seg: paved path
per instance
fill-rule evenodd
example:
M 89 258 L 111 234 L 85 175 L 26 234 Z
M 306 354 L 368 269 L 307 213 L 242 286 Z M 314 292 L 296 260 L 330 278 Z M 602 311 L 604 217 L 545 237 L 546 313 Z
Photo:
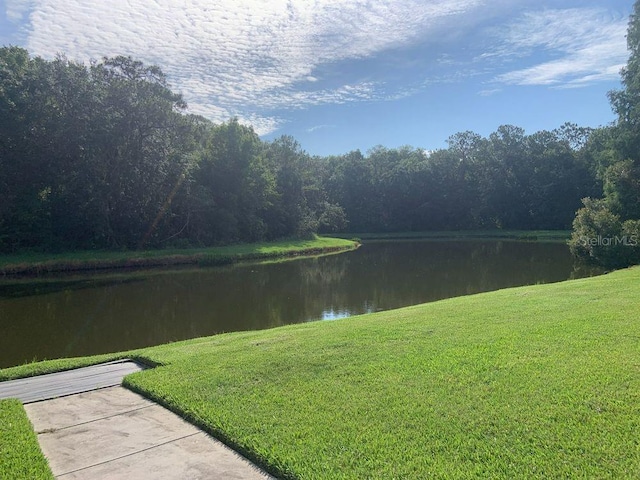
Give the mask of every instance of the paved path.
M 56 478 L 63 480 L 84 479 L 168 480 L 173 479 L 266 479 L 270 477 L 234 451 L 166 409 L 122 387 L 118 386 L 47 401 L 27 404 L 25 409 L 38 435 L 38 440 Z
M 247 479 L 273 479 L 236 452 L 168 410 L 120 386 L 121 380 L 132 366 L 112 364 L 101 368 L 79 369 L 68 372 L 62 377 L 57 374 L 34 377 L 27 382 L 14 383 L 7 387 L 10 382 L 0 382 L 0 387 L 6 396 L 7 392 L 18 392 L 25 403 L 25 409 L 37 433 L 39 442 L 55 477 L 62 480 L 82 479 L 109 480 Z M 35 402 L 23 399 L 52 394 L 51 382 L 62 378 L 68 389 L 54 389 L 56 394 L 67 395 L 58 398 Z M 76 389 L 81 385 L 86 389 L 92 384 L 104 384 L 107 376 L 118 385 L 70 395 L 68 391 Z M 28 391 L 31 383 L 34 392 Z M 143 368 L 137 365 L 133 371 Z

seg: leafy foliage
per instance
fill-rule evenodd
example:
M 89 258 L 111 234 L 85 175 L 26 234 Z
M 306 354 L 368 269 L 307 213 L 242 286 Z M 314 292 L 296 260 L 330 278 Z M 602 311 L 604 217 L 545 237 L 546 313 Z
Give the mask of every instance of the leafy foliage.
M 591 259 L 596 262 L 605 265 L 615 267 L 625 266 L 630 263 L 633 247 L 637 247 L 638 237 L 632 236 L 633 224 L 629 224 L 623 230 L 623 223 L 618 215 L 612 213 L 603 200 L 584 198 L 584 207 L 578 211 L 573 224 L 574 229 L 569 245 L 574 255 Z M 632 234 L 627 237 L 627 232 Z
M 383 232 L 476 229 L 568 229 L 582 197 L 597 195 L 603 184 L 612 191 L 610 206 L 616 214 L 626 216 L 631 200 L 638 197 L 635 165 L 620 164 L 611 145 L 612 135 L 567 124 L 558 129 L 526 135 L 521 128 L 505 124 L 487 138 L 468 131 L 450 136 L 448 148 L 430 152 L 408 146 L 392 149 L 378 146 L 363 154 L 359 151 L 326 158 L 309 156 L 293 138 L 286 135 L 268 143 L 235 118 L 218 126 L 199 116 L 187 114 L 182 96 L 173 92 L 161 69 L 120 55 L 85 66 L 60 56 L 51 61 L 30 57 L 25 49 L 7 46 L 0 53 L 0 252 L 35 250 L 51 252 L 84 249 L 136 250 L 146 248 L 201 247 L 293 237 L 310 238 L 317 231 Z
M 523 229 L 565 229 L 569 227 L 582 197 L 598 192 L 599 183 L 583 156 L 584 142 L 577 143 L 579 127 L 568 124 L 557 130 L 539 132 L 527 136 L 522 129 L 508 125 L 502 126 L 487 139 L 471 132 L 459 133 L 449 138 L 449 148 L 430 152 L 409 147 L 389 149 L 380 146 L 371 150 L 366 157 L 358 151 L 325 160 L 329 166 L 324 173 L 323 183 L 330 199 L 344 208 L 349 222 L 349 230 L 355 232 L 378 231 L 414 231 L 492 228 Z M 591 132 L 582 132 L 583 139 Z M 574 137 L 567 135 L 570 130 Z
M 608 93 L 611 104 L 618 117 L 616 125 L 603 130 L 591 146 L 596 171 L 603 184 L 602 201 L 585 199 L 584 208 L 578 211 L 573 225 L 574 231 L 570 246 L 575 255 L 584 257 L 610 267 L 620 267 L 640 262 L 640 250 L 638 232 L 640 219 L 640 0 L 634 3 L 634 11 L 630 18 L 627 39 L 630 55 L 627 66 L 621 71 L 623 89 Z
M 205 246 L 279 238 L 315 231 L 321 214 L 300 196 L 314 185 L 310 172 L 301 167 L 306 154 L 297 146 L 286 156 L 287 139 L 270 145 L 262 142 L 252 129 L 234 120 L 218 126 L 203 118 L 183 113 L 187 106 L 181 96 L 172 92 L 161 69 L 126 57 L 106 58 L 87 67 L 59 57 L 52 61 L 29 57 L 28 52 L 15 46 L 0 49 L 0 188 L 0 251 L 10 252 L 33 248 L 49 251 L 95 248 L 122 249 L 179 245 Z M 312 215 L 316 221 L 310 229 L 306 217 Z M 286 180 L 286 175 L 298 177 L 293 183 Z

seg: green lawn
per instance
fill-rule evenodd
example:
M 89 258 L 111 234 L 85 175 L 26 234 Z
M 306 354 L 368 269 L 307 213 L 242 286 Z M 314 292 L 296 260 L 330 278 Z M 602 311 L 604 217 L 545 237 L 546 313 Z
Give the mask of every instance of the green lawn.
M 85 251 L 56 254 L 30 253 L 15 255 L 0 255 L 0 274 L 15 274 L 113 268 L 147 267 L 182 264 L 213 264 L 230 263 L 236 261 L 284 257 L 352 249 L 356 246 L 354 242 L 345 239 L 321 237 L 305 240 L 289 240 L 196 249 L 173 249 L 138 251 Z
M 163 365 L 128 377 L 126 384 L 199 424 L 281 477 L 306 479 L 525 478 L 640 478 L 640 267 L 593 278 L 503 290 L 341 320 L 289 326 L 265 331 L 226 334 L 140 350 L 128 353 Z M 58 361 L 0 371 L 4 378 L 72 365 Z
M 53 480 L 53 476 L 43 455 L 38 444 L 36 436 L 28 419 L 21 403 L 16 400 L 0 400 L 0 479 L 15 480 Z

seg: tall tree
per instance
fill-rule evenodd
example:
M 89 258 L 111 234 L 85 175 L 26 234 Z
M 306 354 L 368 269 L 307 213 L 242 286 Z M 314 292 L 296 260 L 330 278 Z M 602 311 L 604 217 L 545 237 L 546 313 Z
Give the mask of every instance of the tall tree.
M 609 96 L 612 106 L 618 117 L 616 128 L 615 144 L 619 155 L 617 162 L 609 167 L 604 176 L 605 187 L 605 196 L 609 207 L 615 213 L 620 215 L 623 220 L 640 218 L 640 1 L 635 1 L 627 33 L 627 46 L 630 53 L 626 67 L 622 69 L 621 74 L 623 89 L 610 92 Z
M 633 263 L 640 261 L 640 162 L 640 0 L 634 3 L 627 33 L 627 45 L 629 52 L 629 57 L 626 67 L 621 70 L 623 89 L 609 92 L 609 97 L 612 107 L 618 117 L 616 125 L 608 130 L 602 148 L 605 153 L 599 156 L 600 163 L 598 171 L 604 185 L 602 202 L 596 202 L 589 199 L 584 199 L 584 208 L 577 213 L 570 245 L 576 255 L 587 257 L 608 265 L 617 266 Z M 599 239 L 603 238 L 607 239 L 607 245 L 592 248 L 594 236 Z M 604 218 L 610 219 L 605 222 L 600 220 Z
M 107 242 L 112 246 L 136 247 L 146 240 L 152 240 L 157 232 L 150 231 L 159 210 L 174 189 L 186 167 L 187 159 L 183 149 L 180 113 L 186 106 L 181 96 L 172 92 L 169 88 L 166 77 L 158 67 L 145 65 L 128 57 L 114 57 L 93 65 L 91 72 L 100 96 L 100 105 L 103 113 L 96 118 L 101 123 L 94 126 L 95 139 L 94 144 L 95 162 L 93 166 L 97 171 L 97 205 Z
M 273 238 L 295 235 L 299 230 L 304 217 L 307 213 L 307 207 L 304 190 L 305 186 L 304 162 L 308 157 L 296 140 L 290 136 L 282 136 L 269 144 L 266 149 L 266 156 L 269 167 L 275 178 L 275 185 L 276 193 L 268 213 L 270 221 L 270 229 L 269 236 Z
M 208 139 L 194 174 L 194 208 L 195 220 L 192 233 L 199 244 L 216 244 L 243 241 L 257 241 L 266 237 L 268 227 L 264 220 L 264 215 L 271 203 L 274 193 L 274 179 L 266 164 L 264 157 L 264 146 L 252 127 L 242 126 L 236 118 L 226 123 L 211 128 Z

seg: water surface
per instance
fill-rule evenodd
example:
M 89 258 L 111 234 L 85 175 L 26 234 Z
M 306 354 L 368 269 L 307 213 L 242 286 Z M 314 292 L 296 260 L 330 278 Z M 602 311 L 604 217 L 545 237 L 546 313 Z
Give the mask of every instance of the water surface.
M 597 270 L 576 266 L 564 244 L 474 240 L 470 241 L 403 241 L 369 242 L 356 251 L 322 257 L 264 264 L 247 264 L 224 267 L 101 275 L 92 277 L 48 277 L 35 280 L 4 280 L 0 286 L 0 368 L 35 360 L 113 352 L 231 331 L 263 329 L 287 324 L 344 317 L 513 286 L 553 282 L 596 274 Z

